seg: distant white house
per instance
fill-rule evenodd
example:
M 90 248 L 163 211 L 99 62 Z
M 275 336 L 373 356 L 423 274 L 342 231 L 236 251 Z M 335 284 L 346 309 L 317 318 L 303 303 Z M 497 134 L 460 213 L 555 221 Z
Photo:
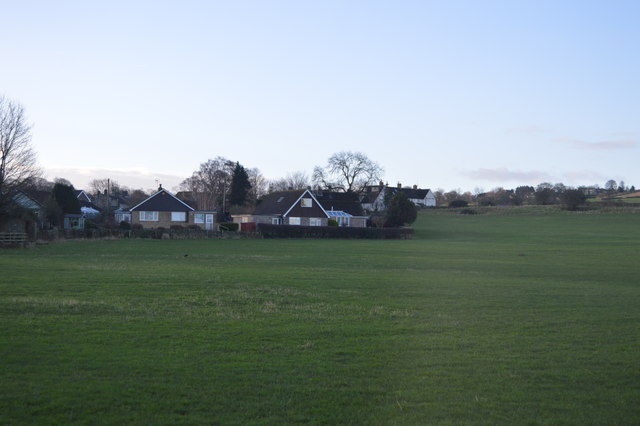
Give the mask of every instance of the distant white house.
M 385 199 L 389 199 L 399 192 L 404 193 L 411 202 L 418 207 L 436 207 L 436 198 L 434 193 L 429 189 L 419 189 L 416 184 L 411 188 L 403 187 L 400 183 L 395 187 L 383 186 L 373 187 L 368 191 L 363 201 L 363 209 L 371 211 L 381 211 L 386 208 Z

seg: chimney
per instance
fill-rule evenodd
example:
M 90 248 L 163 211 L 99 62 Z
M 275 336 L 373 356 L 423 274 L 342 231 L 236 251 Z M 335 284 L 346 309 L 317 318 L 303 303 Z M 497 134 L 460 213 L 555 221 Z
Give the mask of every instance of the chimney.
M 162 189 L 162 184 L 159 184 L 158 192 L 159 191 L 163 190 Z
M 402 186 L 400 182 L 397 183 L 397 188 L 400 189 L 402 188 Z
M 418 186 L 414 184 L 413 187 L 414 190 L 417 190 L 418 188 Z

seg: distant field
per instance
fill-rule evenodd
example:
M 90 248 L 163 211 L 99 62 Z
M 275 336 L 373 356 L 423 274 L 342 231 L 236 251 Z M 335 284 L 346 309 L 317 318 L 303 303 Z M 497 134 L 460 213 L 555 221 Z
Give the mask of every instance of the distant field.
M 523 424 L 542 423 L 599 424 L 640 424 L 640 213 L 570 213 L 531 209 L 516 209 L 476 216 L 422 212 L 416 225 L 417 238 L 410 241 L 242 240 L 175 241 L 159 240 L 72 241 L 27 249 L 0 250 L 0 424 L 136 423 L 141 424 L 272 424 L 295 423 L 328 424 L 422 424 L 447 423 Z

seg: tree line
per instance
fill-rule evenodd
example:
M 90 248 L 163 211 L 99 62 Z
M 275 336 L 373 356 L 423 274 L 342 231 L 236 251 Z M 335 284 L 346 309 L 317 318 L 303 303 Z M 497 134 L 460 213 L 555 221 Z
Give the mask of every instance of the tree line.
M 608 180 L 602 188 L 597 185 L 586 187 L 571 187 L 560 183 L 552 184 L 548 182 L 541 183 L 536 186 L 519 186 L 513 189 L 507 189 L 499 187 L 487 192 L 477 189 L 474 193 L 468 192 L 463 193 L 455 190 L 446 192 L 440 188 L 434 192 L 439 206 L 464 207 L 471 203 L 483 206 L 509 206 L 532 205 L 555 205 L 562 204 L 570 210 L 574 210 L 585 203 L 589 197 L 606 195 L 611 196 L 619 193 L 630 192 L 635 192 L 635 186 L 626 186 L 622 180 L 619 184 L 614 180 Z

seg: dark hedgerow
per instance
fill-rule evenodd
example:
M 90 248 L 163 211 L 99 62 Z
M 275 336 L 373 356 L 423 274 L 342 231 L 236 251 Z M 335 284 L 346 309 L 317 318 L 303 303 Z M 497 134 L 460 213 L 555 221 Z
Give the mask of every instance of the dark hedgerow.
M 348 227 L 314 226 L 280 225 L 262 224 L 257 224 L 257 231 L 261 233 L 264 238 L 316 238 L 339 239 L 412 239 L 415 233 L 413 229 L 409 228 L 352 228 Z
M 238 231 L 239 227 L 239 224 L 234 222 L 221 222 L 220 224 L 220 228 L 221 230 L 230 231 Z

